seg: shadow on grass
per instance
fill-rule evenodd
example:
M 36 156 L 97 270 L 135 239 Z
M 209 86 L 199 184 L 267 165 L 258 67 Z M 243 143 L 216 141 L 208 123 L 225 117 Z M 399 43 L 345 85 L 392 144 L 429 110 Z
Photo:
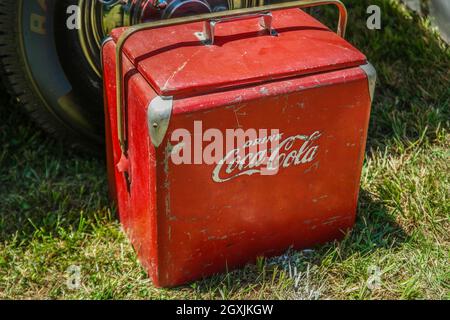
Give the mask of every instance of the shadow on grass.
M 34 235 L 47 236 L 55 236 L 62 230 L 76 230 L 82 220 L 94 220 L 94 217 L 105 215 L 109 204 L 107 193 L 104 160 L 81 154 L 45 133 L 39 128 L 11 102 L 3 87 L 0 87 L 0 143 L 2 147 L 0 151 L 0 242 L 15 240 L 19 243 L 30 240 Z

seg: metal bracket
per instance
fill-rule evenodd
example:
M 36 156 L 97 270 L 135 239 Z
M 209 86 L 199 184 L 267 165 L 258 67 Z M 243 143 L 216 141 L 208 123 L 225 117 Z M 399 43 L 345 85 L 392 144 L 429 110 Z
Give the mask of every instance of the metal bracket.
M 150 102 L 148 107 L 147 114 L 147 120 L 148 124 L 149 134 L 153 143 L 155 147 L 159 147 L 163 141 L 167 131 L 169 124 L 172 112 L 173 104 L 173 97 L 168 97 L 158 96 Z
M 377 74 L 376 70 L 371 63 L 368 63 L 359 67 L 366 73 L 368 81 L 369 90 L 371 102 L 373 101 L 375 88 L 376 86 L 377 78 Z

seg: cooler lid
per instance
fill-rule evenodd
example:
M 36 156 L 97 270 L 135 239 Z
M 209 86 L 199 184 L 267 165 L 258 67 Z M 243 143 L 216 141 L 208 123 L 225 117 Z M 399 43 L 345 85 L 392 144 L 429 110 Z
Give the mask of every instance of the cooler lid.
M 279 36 L 272 36 L 260 28 L 257 19 L 227 22 L 217 25 L 214 45 L 204 45 L 195 34 L 203 30 L 203 22 L 167 27 L 140 32 L 132 36 L 126 43 L 123 50 L 126 55 L 159 95 L 168 96 L 197 94 L 239 86 L 255 84 L 290 77 L 335 70 L 366 64 L 366 57 L 345 40 L 316 20 L 298 8 L 273 12 L 273 27 Z M 112 37 L 116 42 L 124 30 L 124 28 L 113 30 Z

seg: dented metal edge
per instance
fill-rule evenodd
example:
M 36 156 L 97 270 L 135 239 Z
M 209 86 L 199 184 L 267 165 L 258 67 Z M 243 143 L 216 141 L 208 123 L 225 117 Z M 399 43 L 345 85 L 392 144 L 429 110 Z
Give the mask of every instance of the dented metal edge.
M 376 70 L 372 64 L 368 62 L 368 63 L 359 67 L 366 73 L 367 77 L 369 90 L 371 102 L 373 102 L 375 89 L 377 80 L 377 74 Z
M 147 120 L 148 124 L 149 134 L 153 143 L 155 147 L 159 147 L 163 141 L 168 129 L 169 124 L 172 113 L 173 103 L 173 97 L 158 96 L 149 103 L 147 113 Z

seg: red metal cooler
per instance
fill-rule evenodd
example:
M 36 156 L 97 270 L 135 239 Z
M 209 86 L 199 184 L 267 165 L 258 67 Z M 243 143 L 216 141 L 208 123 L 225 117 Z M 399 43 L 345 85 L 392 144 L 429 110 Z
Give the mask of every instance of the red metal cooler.
M 278 255 L 290 247 L 301 249 L 339 238 L 354 224 L 371 105 L 376 75 L 365 56 L 342 38 L 346 23 L 346 10 L 339 1 L 298 1 L 288 3 L 160 21 L 115 30 L 103 46 L 109 179 L 112 194 L 117 204 L 121 221 L 142 263 L 156 286 L 175 286 L 252 262 L 258 257 Z M 332 3 L 340 9 L 338 35 L 298 8 Z

